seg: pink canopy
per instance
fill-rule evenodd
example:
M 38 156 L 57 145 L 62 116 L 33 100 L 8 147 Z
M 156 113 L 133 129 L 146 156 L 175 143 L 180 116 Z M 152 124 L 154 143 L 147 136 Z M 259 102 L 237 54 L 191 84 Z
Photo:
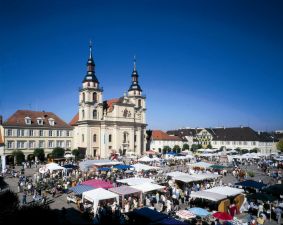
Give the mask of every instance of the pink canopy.
M 114 186 L 109 182 L 108 182 L 101 180 L 91 179 L 93 180 L 88 180 L 84 182 L 82 182 L 83 185 L 87 185 L 95 188 L 102 188 L 106 189 L 111 188 Z

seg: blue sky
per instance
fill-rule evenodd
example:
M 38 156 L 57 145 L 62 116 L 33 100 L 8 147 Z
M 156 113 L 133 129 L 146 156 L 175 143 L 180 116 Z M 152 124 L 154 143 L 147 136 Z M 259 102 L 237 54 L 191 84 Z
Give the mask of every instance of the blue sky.
M 104 89 L 104 99 L 119 97 L 129 88 L 133 63 L 133 55 L 137 55 L 137 67 L 140 77 L 140 84 L 147 97 L 147 121 L 151 129 L 170 129 L 188 126 L 193 127 L 235 126 L 244 125 L 260 130 L 283 129 L 283 93 L 282 89 L 283 77 L 283 1 L 238 1 L 167 0 L 121 1 L 62 1 L 30 1 L 12 0 L 0 2 L 0 113 L 6 118 L 18 109 L 26 109 L 52 111 L 69 122 L 78 109 L 78 89 L 85 74 L 89 39 L 93 40 L 97 76 Z

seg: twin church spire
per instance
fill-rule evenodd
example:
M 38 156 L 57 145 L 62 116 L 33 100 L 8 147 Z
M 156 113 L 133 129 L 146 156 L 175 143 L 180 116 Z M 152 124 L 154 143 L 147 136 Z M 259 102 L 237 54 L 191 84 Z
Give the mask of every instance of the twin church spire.
M 91 81 L 97 83 L 98 86 L 99 82 L 96 76 L 95 71 L 95 63 L 93 58 L 93 54 L 92 47 L 93 49 L 92 43 L 90 40 L 89 45 L 89 56 L 87 62 L 87 73 L 84 78 L 83 83 L 85 82 L 89 82 Z M 134 55 L 134 62 L 132 76 L 132 82 L 130 87 L 128 91 L 137 91 L 140 93 L 142 90 L 138 83 L 138 73 L 136 67 L 136 58 Z

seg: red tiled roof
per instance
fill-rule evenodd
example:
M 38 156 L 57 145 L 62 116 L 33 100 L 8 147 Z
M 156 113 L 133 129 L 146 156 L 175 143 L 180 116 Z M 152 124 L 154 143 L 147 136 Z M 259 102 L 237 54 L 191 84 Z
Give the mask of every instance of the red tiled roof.
M 70 122 L 69 125 L 73 126 L 77 124 L 76 123 L 79 119 L 79 113 L 77 113 Z
M 152 139 L 155 140 L 166 140 L 177 141 L 181 141 L 183 140 L 179 137 L 177 136 L 171 136 L 164 132 L 160 130 L 153 130 L 152 133 Z
M 107 103 L 109 107 L 108 110 L 108 112 L 112 112 L 114 108 L 113 103 L 115 103 L 119 102 L 119 99 L 117 98 L 113 99 L 111 99 L 107 100 Z
M 71 128 L 71 126 L 69 125 L 55 114 L 51 112 L 38 111 L 24 110 L 17 110 L 14 114 L 7 119 L 3 124 L 4 128 L 6 126 L 23 126 L 40 127 L 44 127 L 63 128 Z M 30 117 L 31 119 L 31 125 L 27 125 L 25 122 L 25 117 Z M 37 120 L 39 117 L 43 119 L 43 125 L 38 125 Z M 48 119 L 50 119 L 50 118 L 54 119 L 54 126 L 50 126 Z

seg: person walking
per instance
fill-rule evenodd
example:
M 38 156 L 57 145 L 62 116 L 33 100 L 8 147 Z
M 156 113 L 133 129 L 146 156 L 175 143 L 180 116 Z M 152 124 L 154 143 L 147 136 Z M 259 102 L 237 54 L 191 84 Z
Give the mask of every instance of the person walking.
M 26 205 L 27 203 L 27 196 L 26 192 L 24 192 L 22 198 L 22 205 Z

